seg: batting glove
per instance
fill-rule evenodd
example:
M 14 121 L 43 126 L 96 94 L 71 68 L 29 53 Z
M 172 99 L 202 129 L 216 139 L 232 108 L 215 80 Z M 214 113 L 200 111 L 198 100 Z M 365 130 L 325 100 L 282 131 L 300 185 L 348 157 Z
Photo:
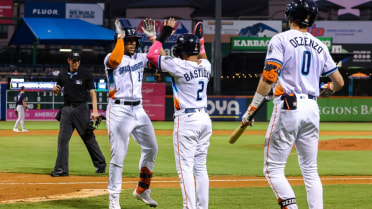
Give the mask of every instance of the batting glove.
M 320 96 L 324 97 L 328 97 L 333 95 L 336 92 L 333 90 L 333 86 L 332 82 L 328 82 L 328 83 L 321 85 Z
M 257 110 L 257 107 L 255 107 L 251 104 L 250 104 L 243 116 L 242 119 L 242 126 L 253 126 L 254 120 L 251 116 L 254 112 L 255 111 Z
M 125 31 L 122 29 L 121 24 L 119 20 L 115 20 L 115 25 L 116 33 L 118 34 L 117 37 L 117 38 L 124 39 L 125 35 Z
M 146 18 L 144 21 L 144 27 L 142 27 L 142 29 L 144 33 L 151 41 L 156 40 L 156 33 L 155 24 L 155 20 L 153 20 L 150 18 Z

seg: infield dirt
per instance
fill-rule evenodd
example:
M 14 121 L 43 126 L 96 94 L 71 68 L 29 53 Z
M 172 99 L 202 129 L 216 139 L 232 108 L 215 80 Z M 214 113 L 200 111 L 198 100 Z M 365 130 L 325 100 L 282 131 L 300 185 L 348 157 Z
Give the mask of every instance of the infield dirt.
M 48 175 L 32 174 L 0 173 L 0 203 L 34 202 L 73 198 L 80 198 L 93 196 L 107 194 L 108 176 L 101 177 L 83 176 L 72 176 L 55 178 Z M 239 187 L 264 187 L 269 186 L 265 178 L 263 177 L 237 176 L 228 176 L 218 177 L 210 176 L 210 187 L 220 188 Z M 335 140 L 319 141 L 319 150 L 372 150 L 372 146 L 371 139 L 333 139 Z M 372 176 L 326 176 L 321 178 L 323 184 L 372 184 Z M 151 188 L 175 188 L 179 187 L 179 179 L 176 177 L 154 177 L 151 184 Z M 57 135 L 59 130 L 32 130 L 29 132 L 20 134 L 35 135 Z M 135 188 L 138 178 L 123 178 L 123 189 Z M 335 135 L 354 136 L 354 132 L 339 131 L 335 132 L 320 132 L 321 135 Z M 303 181 L 301 177 L 288 177 L 289 181 L 292 185 L 303 185 Z M 172 130 L 156 130 L 156 135 L 172 135 Z M 215 130 L 213 134 L 222 135 L 229 135 L 232 130 Z M 0 130 L 2 136 L 10 136 L 21 133 L 15 133 L 10 130 Z M 372 131 L 359 131 L 357 135 L 372 135 Z M 96 135 L 107 135 L 107 130 L 97 130 Z M 249 134 L 260 134 L 264 135 L 265 131 L 250 131 Z M 247 131 L 244 135 L 248 135 Z

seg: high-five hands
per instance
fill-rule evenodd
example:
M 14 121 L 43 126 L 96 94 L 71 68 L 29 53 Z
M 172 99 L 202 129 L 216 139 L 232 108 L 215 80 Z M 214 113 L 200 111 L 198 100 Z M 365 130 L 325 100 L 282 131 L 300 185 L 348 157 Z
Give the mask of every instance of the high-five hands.
M 153 20 L 150 18 L 146 18 L 144 21 L 144 27 L 142 27 L 142 29 L 144 33 L 151 41 L 155 41 L 156 39 L 156 33 L 155 24 L 155 20 Z
M 119 20 L 115 20 L 115 25 L 116 33 L 118 34 L 117 37 L 117 38 L 124 39 L 125 37 L 125 31 L 122 29 L 121 24 Z

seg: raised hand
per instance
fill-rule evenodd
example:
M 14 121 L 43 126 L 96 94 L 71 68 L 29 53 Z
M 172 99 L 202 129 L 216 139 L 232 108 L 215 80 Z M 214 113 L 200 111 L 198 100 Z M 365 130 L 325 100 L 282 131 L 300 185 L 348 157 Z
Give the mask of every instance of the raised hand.
M 115 20 L 115 25 L 116 33 L 118 34 L 117 37 L 123 39 L 124 39 L 125 35 L 125 33 L 121 26 L 121 24 L 119 20 Z
M 142 29 L 144 33 L 151 41 L 156 40 L 156 33 L 155 24 L 155 20 L 153 20 L 150 18 L 146 18 L 144 21 L 144 27 L 142 27 Z

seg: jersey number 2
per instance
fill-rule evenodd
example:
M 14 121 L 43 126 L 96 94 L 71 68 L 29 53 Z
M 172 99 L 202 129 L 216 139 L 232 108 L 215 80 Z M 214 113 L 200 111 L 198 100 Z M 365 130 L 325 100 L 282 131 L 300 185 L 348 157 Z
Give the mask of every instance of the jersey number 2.
M 201 87 L 197 92 L 197 101 L 202 100 L 202 96 L 201 98 L 200 93 L 202 93 L 204 89 L 204 81 L 199 81 L 199 83 L 201 86 Z

